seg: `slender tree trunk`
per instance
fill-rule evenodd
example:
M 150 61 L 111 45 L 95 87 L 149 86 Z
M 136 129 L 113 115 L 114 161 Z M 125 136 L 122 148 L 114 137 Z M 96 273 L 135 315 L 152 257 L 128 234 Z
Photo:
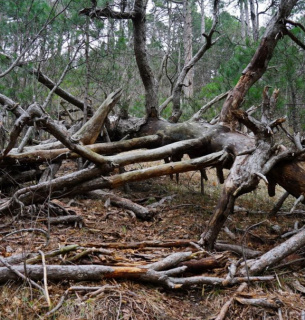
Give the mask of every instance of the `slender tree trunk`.
M 296 95 L 295 89 L 293 84 L 291 80 L 289 83 L 289 84 L 291 96 L 291 102 L 290 106 L 291 112 L 291 118 L 292 122 L 293 130 L 295 133 L 300 131 L 299 119 L 298 114 L 298 109 Z
M 183 7 L 184 15 L 184 37 L 183 41 L 184 47 L 184 63 L 185 65 L 189 63 L 191 61 L 192 57 L 192 53 L 193 49 L 192 44 L 193 35 L 192 30 L 192 14 L 191 16 L 192 5 L 191 0 L 184 0 L 184 9 Z M 193 90 L 194 72 L 194 68 L 193 68 L 188 71 L 188 72 L 185 77 L 183 90 L 185 98 L 189 99 L 193 97 Z
M 245 29 L 246 37 L 250 36 L 249 35 L 249 13 L 248 0 L 244 0 L 245 8 Z
M 254 4 L 254 0 L 249 0 L 250 2 L 250 12 L 252 24 L 252 31 L 253 39 L 254 41 L 258 41 L 258 29 L 257 16 Z
M 243 0 L 239 0 L 240 13 L 241 29 L 241 36 L 243 41 L 245 41 L 246 36 L 245 23 L 245 15 L 244 4 Z
M 85 88 L 84 98 L 83 123 L 84 125 L 87 121 L 88 112 L 89 94 L 89 85 L 90 81 L 89 77 L 90 73 L 89 66 L 89 46 L 90 42 L 89 29 L 89 17 L 86 17 L 86 21 L 85 40 L 85 55 L 86 69 Z
M 201 0 L 201 32 L 202 36 L 206 31 L 205 18 L 205 5 L 204 0 Z M 203 41 L 203 43 L 205 39 L 203 35 L 202 37 Z

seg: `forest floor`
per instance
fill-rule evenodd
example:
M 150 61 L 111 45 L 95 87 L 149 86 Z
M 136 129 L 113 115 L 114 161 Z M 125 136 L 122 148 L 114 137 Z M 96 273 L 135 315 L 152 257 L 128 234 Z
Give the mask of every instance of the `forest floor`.
M 62 198 L 59 203 L 84 218 L 85 225 L 81 227 L 67 224 L 50 226 L 50 242 L 42 251 L 47 252 L 69 244 L 77 244 L 85 248 L 103 247 L 103 243 L 125 243 L 153 240 L 165 241 L 171 239 L 198 240 L 215 206 L 221 190 L 215 176 L 215 170 L 207 170 L 209 179 L 205 184 L 205 195 L 200 194 L 200 177 L 198 172 L 190 172 L 180 175 L 179 183 L 166 177 L 131 184 L 129 193 L 125 194 L 123 189 L 115 190 L 116 194 L 129 199 L 144 206 L 150 205 L 163 199 L 163 203 L 157 207 L 158 213 L 152 221 L 141 221 L 131 216 L 124 210 L 107 205 L 104 201 L 78 197 L 73 200 Z M 89 298 L 88 292 L 70 292 L 59 310 L 49 318 L 54 319 L 169 319 L 181 320 L 212 319 L 216 317 L 224 303 L 236 292 L 238 285 L 232 287 L 204 286 L 194 286 L 187 289 L 167 289 L 154 284 L 120 280 L 105 280 L 98 282 L 87 282 L 77 283 L 63 279 L 60 283 L 47 282 L 52 306 L 55 306 L 68 288 L 74 285 L 91 286 L 111 285 L 108 291 Z M 283 191 L 278 187 L 276 197 L 269 198 L 265 187 L 262 183 L 256 191 L 238 199 L 237 205 L 247 209 L 231 216 L 226 225 L 236 236 L 235 240 L 230 239 L 225 232 L 221 232 L 220 239 L 233 244 L 242 244 L 254 249 L 266 251 L 282 241 L 280 235 L 294 228 L 295 222 L 299 221 L 299 228 L 305 223 L 305 216 L 287 215 L 279 215 L 274 218 L 268 218 L 267 214 Z M 304 259 L 300 262 L 270 270 L 266 274 L 276 274 L 276 281 L 251 284 L 245 295 L 249 297 L 260 296 L 281 300 L 283 306 L 279 309 L 272 309 L 242 305 L 235 301 L 230 308 L 226 319 L 301 319 L 302 310 L 305 310 L 305 297 L 290 285 L 296 280 L 305 283 Z M 28 282 L 8 282 L 1 285 L 0 300 L 0 319 L 45 319 L 45 315 L 49 310 L 44 296 L 39 290 L 30 287 Z M 112 249 L 112 255 L 91 253 L 72 263 L 79 264 L 119 265 L 130 264 L 137 265 L 156 261 L 174 252 L 188 251 L 189 248 L 144 247 L 143 248 L 123 249 Z M 1 255 L 8 256 L 23 252 L 36 252 L 45 239 L 38 234 L 29 232 L 10 236 L 0 242 Z M 42 212 L 40 217 L 20 218 L 2 231 L 2 235 L 12 231 L 24 228 L 38 228 L 49 230 Z M 228 264 L 224 267 L 205 272 L 205 275 L 226 277 Z M 62 263 L 75 254 L 74 252 L 65 256 L 48 259 L 49 264 Z M 294 199 L 288 198 L 284 204 L 283 210 L 289 211 L 293 204 Z M 287 258 L 283 263 L 302 258 L 301 252 Z M 241 231 L 260 222 L 262 223 L 248 231 L 245 237 Z M 232 253 L 219 253 L 231 258 L 238 258 Z M 67 163 L 62 170 L 69 170 L 72 164 Z M 9 222 L 8 216 L 2 223 Z

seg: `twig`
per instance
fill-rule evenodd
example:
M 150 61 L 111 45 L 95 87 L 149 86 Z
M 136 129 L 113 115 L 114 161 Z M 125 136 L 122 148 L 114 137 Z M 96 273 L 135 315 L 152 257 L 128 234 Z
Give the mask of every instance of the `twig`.
M 244 241 L 247 234 L 250 230 L 258 226 L 267 221 L 268 220 L 264 220 L 251 226 L 247 227 L 241 241 L 242 247 L 242 256 L 244 261 L 246 274 L 248 279 L 248 283 L 250 281 L 249 278 L 249 269 L 247 263 L 247 259 L 244 252 Z
M 79 245 L 75 244 L 71 244 L 73 245 L 64 246 L 57 250 L 52 251 L 45 254 L 45 258 L 55 257 L 55 256 L 67 253 L 71 251 L 77 250 L 79 247 Z M 26 259 L 26 264 L 33 264 L 38 262 L 42 259 L 41 255 L 38 255 L 34 257 L 27 260 Z
M 40 250 L 38 251 L 40 254 L 42 259 L 43 269 L 44 277 L 43 275 L 44 285 L 44 290 L 45 296 L 49 307 L 50 309 L 52 304 L 51 302 L 48 290 L 47 279 L 47 271 L 46 266 L 44 253 Z
M 34 228 L 29 228 L 27 229 L 22 229 L 14 231 L 6 235 L 2 238 L 2 241 L 6 238 L 14 234 L 20 233 L 23 232 L 38 232 L 42 233 L 45 237 L 46 238 L 46 242 L 44 246 L 44 247 L 48 245 L 50 240 L 50 238 L 49 233 L 42 229 Z
M 90 253 L 94 253 L 109 254 L 107 255 L 112 254 L 112 252 L 108 250 L 102 249 L 92 248 L 88 248 L 90 249 L 87 249 L 66 260 L 66 261 L 70 262 L 74 262 L 84 257 L 85 256 L 89 255 Z
M 274 206 L 271 211 L 270 210 L 269 216 L 275 216 L 282 206 L 284 202 L 288 197 L 289 196 L 289 192 L 285 191 L 278 201 Z
M 286 238 L 295 234 L 296 234 L 305 228 L 305 224 L 302 228 L 296 229 L 293 230 L 285 233 L 281 235 L 281 238 Z
M 304 195 L 302 195 L 297 199 L 295 200 L 297 201 L 295 201 L 293 206 L 291 210 L 290 209 L 290 213 L 293 213 L 296 208 L 298 204 L 304 200 Z
M 87 293 L 82 299 L 84 301 L 88 299 L 88 298 L 92 298 L 92 297 L 100 295 L 100 294 L 105 292 L 107 290 L 118 289 L 119 287 L 119 285 L 116 285 L 114 286 L 106 284 L 105 286 L 99 287 L 96 288 L 98 289 L 91 293 Z M 94 288 L 93 287 L 87 287 L 91 290 L 95 290 L 90 288 Z

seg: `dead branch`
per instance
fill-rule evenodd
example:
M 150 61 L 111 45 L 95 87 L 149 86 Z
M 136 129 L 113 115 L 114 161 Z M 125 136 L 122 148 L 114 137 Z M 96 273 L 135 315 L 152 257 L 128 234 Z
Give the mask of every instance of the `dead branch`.
M 56 85 L 54 82 L 39 70 L 35 68 L 30 68 L 24 63 L 21 63 L 17 64 L 18 67 L 26 69 L 26 70 L 30 75 L 35 76 L 38 81 L 39 82 L 47 87 L 48 89 L 52 90 Z M 60 97 L 70 103 L 82 110 L 84 109 L 84 102 L 74 96 L 70 93 L 60 87 L 57 87 L 54 92 Z M 0 55 L 4 57 L 9 60 L 12 60 L 12 57 L 7 54 L 0 52 Z
M 91 294 L 89 294 L 90 297 L 96 294 L 104 292 L 119 288 L 116 286 L 105 285 L 101 287 L 93 287 L 77 286 L 73 286 L 69 288 L 65 291 L 63 295 L 60 299 L 56 306 L 47 313 L 46 313 L 45 317 L 48 317 L 60 309 L 69 293 L 75 291 L 96 291 Z M 88 294 L 84 297 L 84 298 L 88 296 Z
M 64 261 L 69 262 L 74 262 L 93 253 L 105 254 L 110 255 L 108 254 L 112 254 L 112 252 L 108 250 L 96 248 L 86 248 L 82 251 L 80 252 L 70 258 L 69 258 Z M 81 249 L 81 247 L 78 248 Z
M 66 195 L 68 194 L 72 195 L 86 192 L 98 189 L 107 188 L 117 188 L 127 182 L 144 180 L 155 177 L 170 174 L 195 170 L 221 163 L 226 153 L 221 151 L 200 158 L 167 164 L 157 166 L 149 168 L 118 174 L 108 177 L 103 177 L 94 179 L 88 182 L 84 182 L 102 173 L 102 169 L 96 168 L 86 169 L 46 182 L 33 186 L 21 189 L 15 193 L 11 200 L 0 206 L 0 212 L 6 212 L 9 210 L 13 211 L 14 208 L 18 208 L 21 204 L 28 205 L 40 201 L 44 201 L 45 196 L 49 196 L 50 188 L 53 192 L 53 196 L 60 197 L 64 196 L 62 189 L 66 188 Z M 82 185 L 78 184 L 82 181 Z
M 150 269 L 157 271 L 160 271 L 165 270 L 177 265 L 181 262 L 185 260 L 189 260 L 192 255 L 192 252 L 190 251 L 188 252 L 182 252 L 174 253 L 170 255 L 164 259 L 155 263 L 145 266 L 145 268 Z
M 219 95 L 214 98 L 209 102 L 202 107 L 201 106 L 200 110 L 195 113 L 189 120 L 190 121 L 199 121 L 203 114 L 211 107 L 216 103 L 227 97 L 227 96 L 229 93 L 229 91 L 226 92 Z
M 16 254 L 6 258 L 3 258 L 4 261 L 11 265 L 14 265 L 19 264 L 23 262 L 27 259 L 30 259 L 38 255 L 35 253 L 22 253 L 20 254 Z M 2 264 L 0 261 L 0 267 L 5 266 L 5 264 Z
M 46 221 L 51 224 L 55 224 L 53 225 L 66 223 L 68 224 L 72 223 L 73 224 L 77 224 L 81 226 L 84 225 L 84 221 L 82 216 L 76 215 L 66 215 L 68 216 L 52 217 L 51 217 L 43 219 L 38 219 L 39 222 Z
M 297 201 L 295 201 L 293 206 L 290 211 L 291 215 L 293 213 L 296 208 L 298 204 L 304 201 L 304 195 L 301 195 L 300 197 L 295 200 Z
M 285 5 L 280 5 L 277 12 L 273 16 L 268 25 L 262 38 L 261 42 L 252 59 L 242 74 L 234 89 L 229 94 L 223 106 L 220 117 L 220 121 L 233 125 L 234 119 L 233 110 L 237 110 L 240 106 L 246 94 L 252 85 L 259 79 L 260 79 L 265 72 L 272 57 L 275 48 L 278 42 L 281 38 L 280 34 L 283 34 L 286 28 L 283 22 L 289 15 L 296 3 L 296 0 L 285 1 Z
M 0 261 L 2 265 L 5 265 L 5 267 L 0 267 L 0 269 L 4 269 L 5 271 L 9 271 L 14 278 L 20 278 L 31 283 L 34 287 L 38 289 L 44 294 L 45 294 L 45 292 L 43 288 L 31 279 L 25 275 L 26 271 L 24 266 L 21 266 L 21 268 L 10 266 L 0 255 Z M 6 281 L 4 277 L 3 282 L 7 282 Z M 1 270 L 0 272 L 0 279 L 1 277 Z
M 287 240 L 281 244 L 275 247 L 261 256 L 261 257 L 255 260 L 246 262 L 248 265 L 249 274 L 254 275 L 252 274 L 257 274 L 261 272 L 267 268 L 272 266 L 282 260 L 289 255 L 293 253 L 305 245 L 305 228 L 298 233 Z M 245 266 L 241 271 L 242 275 L 246 273 Z
M 214 246 L 216 250 L 223 251 L 230 251 L 238 254 L 241 256 L 244 254 L 246 258 L 254 258 L 259 256 L 263 253 L 260 251 L 254 250 L 249 248 L 237 245 L 221 243 L 220 242 L 216 242 L 215 246 Z
M 305 49 L 305 44 L 300 40 L 291 32 L 287 29 L 285 29 L 285 34 L 289 36 L 289 38 L 293 41 L 299 46 L 303 49 Z
M 261 298 L 254 298 L 246 299 L 248 298 L 235 297 L 235 300 L 244 305 L 249 305 L 259 307 L 265 307 L 270 308 L 277 309 L 283 305 L 283 303 L 278 299 L 277 298 L 273 299 L 269 299 L 265 297 Z
M 159 107 L 159 113 L 161 114 L 163 110 L 167 107 L 170 102 L 172 102 L 173 98 L 172 94 L 171 96 L 166 99 Z
M 49 309 L 51 306 L 51 302 L 48 289 L 47 280 L 47 273 L 45 259 L 44 253 L 40 250 L 38 251 L 41 256 L 42 260 L 43 268 L 43 278 L 44 288 L 44 292 L 48 305 Z
M 222 267 L 225 265 L 227 258 L 223 255 L 215 255 L 208 257 L 197 260 L 193 259 L 188 261 L 186 261 L 179 263 L 179 266 L 186 266 L 188 272 L 196 273 L 206 271 L 204 270 L 209 270 Z
M 115 206 L 121 208 L 128 210 L 131 210 L 136 216 L 136 217 L 141 219 L 148 220 L 150 219 L 157 214 L 157 212 L 154 208 L 148 209 L 142 206 L 131 201 L 132 200 L 122 198 L 112 193 L 106 192 L 104 192 L 100 190 L 95 190 L 97 191 L 92 191 L 88 193 L 89 197 L 97 198 L 102 200 L 105 201 L 110 198 L 110 203 Z
M 74 244 L 70 245 L 64 246 L 59 249 L 49 252 L 45 253 L 45 258 L 49 258 L 65 254 L 69 252 L 77 250 L 79 247 L 79 245 Z M 32 264 L 34 264 L 40 261 L 41 261 L 41 255 L 39 254 L 35 255 L 37 256 L 27 259 L 25 262 L 27 265 Z M 23 259 L 22 261 L 24 261 Z
M 202 276 L 192 276 L 194 277 L 176 278 L 170 278 L 170 281 L 176 285 L 179 285 L 179 287 L 188 287 L 193 285 L 197 285 L 204 284 L 212 285 L 231 286 L 231 285 L 240 284 L 247 281 L 255 282 L 260 281 L 269 281 L 274 280 L 274 276 L 249 277 L 237 277 L 228 282 L 225 278 L 212 277 Z
M 107 116 L 116 104 L 121 96 L 122 92 L 122 89 L 119 89 L 114 92 L 110 94 L 94 114 L 82 127 L 77 133 L 73 135 L 73 139 L 85 145 L 94 143 L 95 142 L 103 127 Z
M 159 247 L 163 248 L 178 247 L 192 247 L 191 243 L 195 241 L 189 240 L 184 240 L 179 239 L 175 240 L 159 241 L 157 240 L 137 242 L 124 243 L 122 242 L 100 243 L 82 243 L 81 245 L 85 247 L 100 247 L 114 249 L 133 249 L 154 248 Z
M 48 232 L 42 229 L 34 228 L 28 228 L 26 229 L 22 229 L 11 232 L 5 235 L 1 240 L 2 241 L 11 236 L 18 233 L 29 232 L 31 232 L 42 233 L 46 239 L 46 243 L 43 245 L 46 246 L 48 245 L 50 240 L 50 236 Z
M 269 214 L 269 216 L 275 216 L 278 212 L 287 198 L 288 198 L 289 194 L 289 192 L 285 191 L 277 202 L 272 209 Z
M 21 164 L 26 163 L 36 163 L 38 164 L 46 161 L 48 162 L 57 161 L 65 159 L 74 159 L 79 157 L 80 155 L 72 151 L 67 148 L 55 149 L 48 149 L 49 145 L 45 146 L 40 144 L 40 146 L 28 147 L 25 148 L 25 152 L 18 154 L 15 149 L 12 149 L 10 153 L 1 162 L 0 166 L 5 166 L 11 164 L 17 163 Z M 152 135 L 150 136 L 136 138 L 128 140 L 109 143 L 99 143 L 85 146 L 89 149 L 99 154 L 104 154 L 104 155 L 121 152 L 128 151 L 139 148 L 146 148 L 150 147 L 155 146 L 161 143 L 161 137 L 158 135 Z
M 247 288 L 247 283 L 245 282 L 241 284 L 231 298 L 224 304 L 219 313 L 215 319 L 216 320 L 224 320 L 226 317 L 226 315 L 237 294 L 242 292 L 243 291 Z

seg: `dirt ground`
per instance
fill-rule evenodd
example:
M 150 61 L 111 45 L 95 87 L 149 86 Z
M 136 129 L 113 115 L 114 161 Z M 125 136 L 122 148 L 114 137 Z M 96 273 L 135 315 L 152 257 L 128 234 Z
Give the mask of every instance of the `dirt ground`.
M 130 184 L 130 192 L 126 194 L 123 189 L 115 190 L 116 194 L 145 206 L 160 202 L 156 208 L 158 212 L 152 221 L 141 221 L 122 208 L 116 208 L 99 199 L 90 199 L 85 196 L 72 199 L 64 198 L 57 202 L 67 210 L 83 217 L 84 226 L 67 224 L 47 225 L 47 215 L 54 216 L 52 210 L 22 217 L 15 221 L 8 217 L 4 218 L 0 229 L 2 237 L 15 230 L 34 228 L 39 228 L 50 232 L 50 243 L 41 250 L 48 252 L 65 245 L 76 244 L 83 248 L 78 251 L 48 259 L 47 264 L 66 263 L 78 253 L 91 248 L 102 248 L 104 243 L 125 243 L 153 240 L 163 241 L 173 239 L 198 240 L 216 204 L 221 188 L 216 180 L 214 170 L 210 169 L 208 173 L 209 180 L 205 184 L 204 196 L 200 192 L 200 177 L 198 172 L 191 172 L 179 175 L 179 183 L 166 177 Z M 236 291 L 239 286 L 227 287 L 199 285 L 184 289 L 170 290 L 154 284 L 133 281 L 115 280 L 75 283 L 64 279 L 59 283 L 47 282 L 53 308 L 70 286 L 101 286 L 108 285 L 108 290 L 90 297 L 88 291 L 72 291 L 67 294 L 61 308 L 48 318 L 52 319 L 173 319 L 181 320 L 212 319 L 216 317 L 222 306 Z M 265 186 L 261 184 L 258 190 L 239 199 L 237 205 L 247 210 L 242 210 L 230 217 L 226 225 L 237 237 L 233 240 L 222 230 L 219 239 L 230 243 L 244 245 L 257 250 L 266 251 L 282 241 L 281 235 L 294 228 L 296 220 L 301 228 L 305 222 L 305 215 L 279 215 L 270 219 L 267 214 L 283 191 L 279 187 L 275 198 L 268 198 Z M 305 306 L 304 294 L 293 286 L 296 280 L 305 285 L 304 252 L 299 252 L 283 261 L 284 266 L 277 266 L 265 274 L 277 275 L 275 281 L 250 284 L 243 296 L 250 297 L 260 296 L 279 301 L 281 308 L 274 309 L 244 305 L 236 301 L 232 303 L 226 319 L 300 319 Z M 0 319 L 44 319 L 49 309 L 44 295 L 26 281 L 17 283 L 10 281 L 1 285 L 0 302 Z M 156 261 L 174 252 L 189 251 L 184 247 L 166 248 L 146 246 L 142 248 L 122 249 L 112 249 L 112 254 L 108 255 L 92 252 L 68 263 L 75 264 L 124 265 L 141 265 Z M 0 243 L 1 254 L 6 257 L 24 252 L 36 252 L 45 243 L 45 238 L 38 233 L 30 232 L 22 232 L 2 239 Z M 204 275 L 225 277 L 230 259 L 240 259 L 236 254 L 225 252 L 228 262 L 224 267 L 208 271 Z M 287 198 L 282 211 L 289 211 L 293 204 L 293 199 Z M 260 222 L 257 227 L 251 228 L 244 237 L 244 230 Z M 63 170 L 69 170 L 69 162 Z M 3 225 L 11 221 L 7 227 Z

